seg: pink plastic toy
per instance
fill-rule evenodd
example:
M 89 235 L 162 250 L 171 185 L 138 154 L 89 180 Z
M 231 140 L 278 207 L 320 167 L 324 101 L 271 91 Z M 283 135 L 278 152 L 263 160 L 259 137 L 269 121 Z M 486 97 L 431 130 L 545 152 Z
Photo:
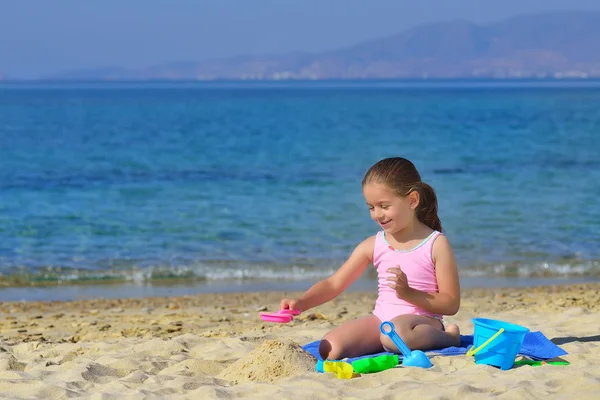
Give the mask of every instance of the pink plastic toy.
M 300 314 L 300 310 L 295 309 L 295 310 L 284 309 L 274 313 L 261 313 L 262 320 L 270 322 L 283 323 L 288 323 L 294 318 L 292 317 Z

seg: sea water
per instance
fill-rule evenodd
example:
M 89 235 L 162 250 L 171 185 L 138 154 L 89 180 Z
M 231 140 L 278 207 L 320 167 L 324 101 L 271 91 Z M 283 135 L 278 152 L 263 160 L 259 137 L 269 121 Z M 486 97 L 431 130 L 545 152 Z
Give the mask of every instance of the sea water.
M 446 82 L 122 83 L 41 84 L 17 83 L 0 85 L 0 273 L 6 286 L 119 282 L 156 285 L 167 282 L 222 290 L 252 288 L 282 288 L 291 283 L 315 281 L 335 271 L 361 240 L 377 232 L 362 195 L 360 182 L 366 169 L 381 158 L 400 155 L 413 161 L 423 177 L 438 192 L 440 220 L 457 256 L 461 277 L 483 283 L 499 279 L 551 279 L 595 280 L 600 276 L 600 83 L 450 81 Z

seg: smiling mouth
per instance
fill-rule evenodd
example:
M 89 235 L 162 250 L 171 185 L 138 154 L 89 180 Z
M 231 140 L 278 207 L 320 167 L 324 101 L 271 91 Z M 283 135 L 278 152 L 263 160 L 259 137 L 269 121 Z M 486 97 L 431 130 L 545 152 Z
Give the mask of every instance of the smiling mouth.
M 380 225 L 383 226 L 388 224 L 392 221 L 390 220 L 386 221 L 380 222 Z

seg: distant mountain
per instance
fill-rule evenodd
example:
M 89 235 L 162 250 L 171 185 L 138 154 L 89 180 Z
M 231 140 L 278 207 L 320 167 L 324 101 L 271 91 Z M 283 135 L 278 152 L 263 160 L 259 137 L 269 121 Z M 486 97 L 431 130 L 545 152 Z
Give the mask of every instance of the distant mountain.
M 46 79 L 87 79 L 100 80 L 161 79 L 184 80 L 251 79 L 371 79 L 394 78 L 545 77 L 600 77 L 600 11 L 562 11 L 518 16 L 487 25 L 480 25 L 462 20 L 456 20 L 418 26 L 395 35 L 362 43 L 351 47 L 319 53 L 298 53 L 264 56 L 247 56 L 196 62 L 174 63 L 138 70 L 128 70 L 113 68 L 88 71 L 74 71 L 46 77 Z
M 47 77 L 49 79 L 66 80 L 104 80 L 110 81 L 115 80 L 134 80 L 138 79 L 141 72 L 118 67 L 106 67 L 102 68 L 81 70 L 75 70 L 67 71 Z

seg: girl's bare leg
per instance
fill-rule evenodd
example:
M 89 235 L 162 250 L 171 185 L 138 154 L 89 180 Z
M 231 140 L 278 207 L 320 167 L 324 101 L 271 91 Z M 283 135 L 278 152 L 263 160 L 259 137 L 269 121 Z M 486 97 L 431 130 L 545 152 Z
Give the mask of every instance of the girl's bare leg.
M 408 314 L 398 316 L 391 321 L 394 325 L 397 333 L 411 350 L 430 350 L 443 348 L 460 345 L 460 335 L 458 326 L 451 324 L 443 332 L 441 322 L 433 318 L 417 315 Z M 399 351 L 393 343 L 390 338 L 385 335 L 381 334 L 380 340 L 386 350 L 398 352 Z
M 382 352 L 383 348 L 380 337 L 380 321 L 374 314 L 354 320 L 350 321 L 331 331 L 324 336 L 320 343 L 319 350 L 321 357 L 325 360 L 337 360 L 348 357 L 356 357 L 368 354 Z

